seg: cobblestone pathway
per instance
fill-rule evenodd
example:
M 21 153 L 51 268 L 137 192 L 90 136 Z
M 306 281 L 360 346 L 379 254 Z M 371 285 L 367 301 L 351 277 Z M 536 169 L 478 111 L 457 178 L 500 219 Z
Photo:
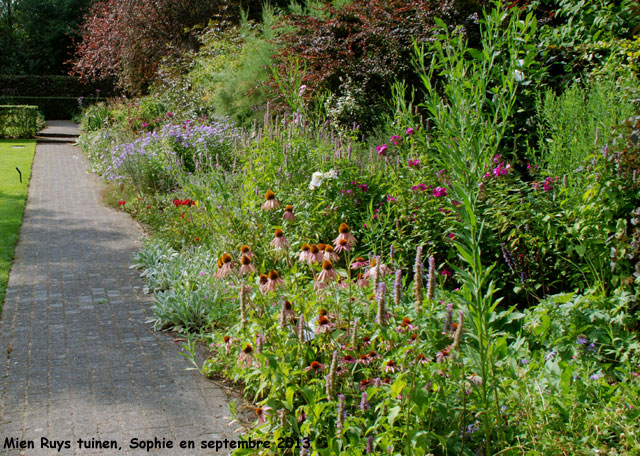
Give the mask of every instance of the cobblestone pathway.
M 181 346 L 164 333 L 156 333 L 146 321 L 151 315 L 151 297 L 142 294 L 143 283 L 135 270 L 129 269 L 133 254 L 140 245 L 141 230 L 128 216 L 101 203 L 99 178 L 87 172 L 87 163 L 79 148 L 63 144 L 38 144 L 27 206 L 0 323 L 0 454 L 17 455 L 169 454 L 173 455 L 226 454 L 230 451 L 199 450 L 200 441 L 234 437 L 225 392 L 195 371 L 186 371 L 190 363 L 179 354 Z M 134 438 L 144 440 L 173 441 L 175 448 L 153 451 L 129 448 Z M 100 441 L 115 440 L 120 449 L 80 449 L 78 439 Z M 193 440 L 197 448 L 192 450 L 177 449 L 180 440 Z M 61 451 L 42 448 L 45 438 L 49 440 L 48 446 L 55 448 L 55 441 L 63 441 Z M 10 449 L 8 443 L 17 444 L 18 440 L 34 448 Z

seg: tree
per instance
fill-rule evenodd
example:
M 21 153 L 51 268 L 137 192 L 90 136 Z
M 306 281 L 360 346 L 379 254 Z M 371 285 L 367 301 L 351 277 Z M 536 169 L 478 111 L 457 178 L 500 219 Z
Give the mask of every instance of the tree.
M 143 93 L 149 84 L 155 77 L 158 64 L 168 55 L 198 48 L 197 30 L 213 19 L 219 20 L 235 11 L 237 2 L 233 0 L 224 0 L 203 2 L 196 0 L 101 0 L 95 3 L 87 15 L 81 29 L 82 40 L 77 49 L 73 64 L 73 73 L 84 79 L 97 79 L 114 77 L 121 87 L 134 94 Z

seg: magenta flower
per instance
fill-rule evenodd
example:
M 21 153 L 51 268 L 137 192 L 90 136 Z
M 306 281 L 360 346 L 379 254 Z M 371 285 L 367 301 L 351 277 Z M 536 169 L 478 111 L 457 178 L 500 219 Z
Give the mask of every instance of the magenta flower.
M 417 186 L 412 186 L 412 190 L 415 191 L 426 191 L 428 187 L 427 186 L 427 185 L 423 183 L 424 184 L 415 185 Z
M 502 162 L 500 162 L 497 167 L 493 169 L 492 174 L 496 177 L 502 176 L 507 174 L 509 169 L 510 169 L 510 165 L 508 164 L 504 166 Z
M 448 193 L 447 192 L 446 188 L 442 187 L 435 187 L 433 191 L 433 196 L 437 198 L 447 196 Z
M 419 159 L 414 159 L 416 160 L 409 160 L 408 162 L 408 166 L 411 167 L 419 167 L 420 164 Z
M 383 144 L 376 147 L 376 150 L 379 156 L 385 156 L 388 148 L 389 147 L 385 144 Z
M 408 127 L 405 132 L 406 135 L 409 136 L 413 135 L 415 132 L 413 128 L 412 127 Z
M 441 274 L 446 277 L 448 278 L 452 277 L 453 274 L 452 271 L 451 271 L 447 269 L 443 269 Z
M 397 135 L 395 135 L 390 137 L 389 142 L 393 144 L 394 145 L 398 145 L 401 139 L 401 137 Z

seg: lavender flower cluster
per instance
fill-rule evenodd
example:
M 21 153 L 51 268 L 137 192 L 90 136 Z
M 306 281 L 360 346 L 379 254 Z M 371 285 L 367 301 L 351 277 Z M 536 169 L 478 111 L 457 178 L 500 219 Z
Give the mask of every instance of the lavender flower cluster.
M 132 142 L 117 145 L 106 151 L 101 158 L 109 164 L 105 169 L 103 175 L 109 180 L 120 182 L 134 181 L 141 168 L 147 166 L 167 172 L 184 170 L 186 160 L 190 161 L 195 170 L 202 170 L 206 166 L 214 167 L 220 166 L 222 160 L 228 160 L 234 145 L 240 138 L 240 130 L 228 119 L 217 121 L 194 121 L 188 120 L 178 123 L 169 123 L 164 125 L 158 130 L 146 132 Z M 132 168 L 138 171 L 132 173 Z

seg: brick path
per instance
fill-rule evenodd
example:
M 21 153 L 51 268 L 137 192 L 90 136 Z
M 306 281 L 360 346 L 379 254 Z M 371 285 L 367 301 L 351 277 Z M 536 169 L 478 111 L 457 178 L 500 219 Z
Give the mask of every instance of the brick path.
M 129 449 L 131 439 L 172 439 L 177 446 L 180 439 L 199 441 L 234 437 L 225 393 L 195 371 L 184 371 L 190 364 L 180 353 L 180 347 L 166 333 L 155 333 L 146 321 L 151 315 L 151 297 L 142 294 L 143 283 L 135 270 L 129 269 L 133 254 L 140 246 L 141 229 L 125 214 L 100 203 L 100 181 L 87 172 L 87 163 L 80 149 L 69 145 L 41 144 L 37 147 L 26 210 L 0 322 L 0 455 L 169 454 L 173 455 L 226 454 L 208 450 L 181 450 L 147 451 Z M 79 450 L 77 439 L 117 440 L 122 450 Z M 4 449 L 6 437 L 34 441 L 34 449 L 16 450 Z M 70 447 L 61 451 L 41 449 L 42 437 L 52 440 L 71 440 Z

